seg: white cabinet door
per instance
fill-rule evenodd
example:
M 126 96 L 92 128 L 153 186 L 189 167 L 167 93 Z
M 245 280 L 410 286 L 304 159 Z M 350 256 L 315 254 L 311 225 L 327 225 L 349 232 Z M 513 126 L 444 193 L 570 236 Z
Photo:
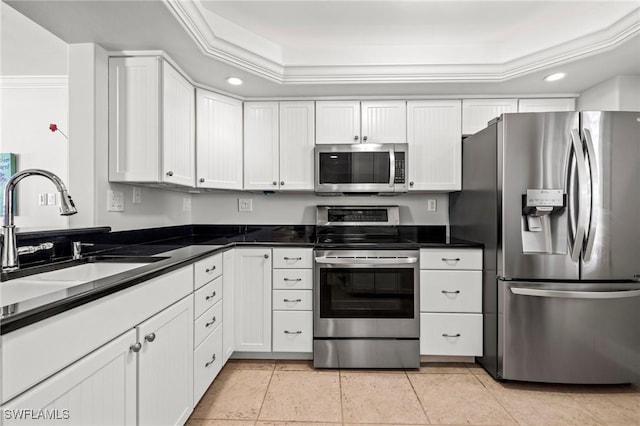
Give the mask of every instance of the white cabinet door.
M 185 424 L 193 408 L 193 296 L 188 296 L 152 317 L 138 326 L 138 342 L 143 345 L 138 354 L 138 417 L 140 425 L 166 425 Z
M 360 142 L 360 101 L 316 101 L 316 144 L 332 144 L 343 143 L 348 144 Z
M 461 100 L 434 100 L 432 101 L 408 101 L 407 106 L 409 157 L 409 191 L 455 191 L 461 189 Z
M 370 102 L 369 101 L 361 103 L 362 119 L 362 143 L 406 143 L 406 130 L 407 126 L 406 115 L 406 101 L 388 101 Z
M 547 99 L 519 99 L 518 104 L 518 112 L 544 112 L 567 111 L 575 111 L 575 98 L 549 98 Z
M 280 130 L 279 147 L 280 161 L 279 165 L 280 175 L 279 190 L 313 191 L 314 187 L 314 101 L 288 101 L 290 102 L 279 102 Z
M 242 190 L 242 102 L 237 100 L 200 89 L 196 89 L 196 111 L 197 115 L 196 126 L 196 150 L 197 172 L 196 186 L 202 188 L 231 189 Z
M 136 425 L 136 355 L 129 349 L 136 341 L 136 330 L 131 330 L 69 366 L 27 392 L 2 406 L 4 425 L 46 424 L 43 418 L 28 421 L 16 419 L 19 410 L 43 410 L 42 414 L 61 419 L 54 422 L 67 425 Z
M 161 177 L 163 182 L 193 187 L 195 182 L 195 96 L 194 87 L 176 70 L 168 62 L 163 62 L 163 80 L 162 149 L 163 167 Z
M 279 186 L 279 155 L 278 102 L 245 102 L 244 107 L 244 189 L 251 190 L 277 190 Z
M 234 311 L 235 347 L 236 351 L 259 352 L 271 352 L 271 278 L 272 262 L 271 249 L 253 248 L 246 249 L 235 249 L 235 302 Z
M 109 180 L 113 182 L 158 182 L 160 178 L 160 109 L 161 98 L 160 79 L 160 57 L 129 58 L 109 58 Z
M 235 296 L 234 292 L 235 282 L 235 250 L 231 249 L 223 253 L 223 267 L 224 273 L 222 277 L 223 283 L 223 325 L 222 323 L 223 331 L 222 335 L 223 339 L 222 347 L 223 357 L 222 364 L 224 365 L 235 350 L 234 319 L 234 304 Z
M 518 99 L 464 99 L 462 105 L 462 116 L 463 118 L 462 133 L 466 135 L 471 135 L 487 127 L 487 123 L 491 120 L 499 116 L 503 113 L 513 113 L 518 111 Z

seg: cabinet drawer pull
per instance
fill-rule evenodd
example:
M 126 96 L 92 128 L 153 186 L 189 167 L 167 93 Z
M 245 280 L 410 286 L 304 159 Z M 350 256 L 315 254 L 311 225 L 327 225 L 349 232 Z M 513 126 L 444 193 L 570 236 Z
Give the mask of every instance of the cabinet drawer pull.
M 297 303 L 302 301 L 302 299 L 298 299 L 292 300 L 288 299 L 284 299 L 282 300 L 286 303 Z
M 151 333 L 145 336 L 145 340 L 150 343 L 154 341 L 156 338 L 156 337 L 155 333 Z
M 216 267 L 214 264 L 212 267 L 205 270 L 206 274 L 207 273 L 213 272 L 216 268 Z
M 216 322 L 216 318 L 215 315 L 212 319 L 212 321 L 205 324 L 205 328 L 206 326 L 207 328 Z
M 449 337 L 456 338 L 461 336 L 461 334 L 459 333 L 455 334 L 451 334 L 443 333 L 442 336 L 445 337 Z
M 216 295 L 216 291 L 212 291 L 214 292 L 210 295 L 208 296 L 206 296 L 205 300 L 207 300 L 207 301 L 215 297 Z
M 460 290 L 450 291 L 442 290 L 441 293 L 446 294 L 459 294 L 461 291 Z
M 216 359 L 216 355 L 214 353 L 210 362 L 205 363 L 205 368 L 207 368 L 214 363 Z
M 170 177 L 174 175 L 173 171 L 170 171 L 166 172 L 166 175 Z
M 135 353 L 139 352 L 140 351 L 142 347 L 141 343 L 137 342 L 136 343 L 130 346 L 130 350 Z
M 289 260 L 297 261 L 302 260 L 302 257 L 294 257 L 292 258 L 288 257 L 284 257 L 284 260 L 288 261 Z
M 290 282 L 297 282 L 302 281 L 302 278 L 298 278 L 292 279 L 288 278 L 284 278 L 283 281 Z
M 446 263 L 451 265 L 455 265 L 456 263 L 460 261 L 460 258 L 442 258 L 441 260 Z
M 358 141 L 359 140 L 359 136 L 357 135 L 354 136 L 354 141 Z
M 297 335 L 302 334 L 302 331 L 298 330 L 299 331 L 294 331 L 284 330 L 284 334 Z

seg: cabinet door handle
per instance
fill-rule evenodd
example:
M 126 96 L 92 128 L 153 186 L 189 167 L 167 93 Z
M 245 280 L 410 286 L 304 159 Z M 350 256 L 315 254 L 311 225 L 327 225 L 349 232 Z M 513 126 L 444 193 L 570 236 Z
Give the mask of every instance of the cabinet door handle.
M 302 260 L 302 257 L 296 257 L 292 258 L 288 257 L 284 257 L 284 260 L 288 261 L 290 260 L 297 261 Z
M 272 184 L 273 186 L 277 186 L 278 182 L 277 184 L 277 181 L 273 181 Z
M 212 319 L 212 321 L 205 324 L 206 329 L 207 328 L 216 322 L 216 318 L 215 315 Z
M 268 259 L 269 257 L 268 253 L 267 255 L 266 253 L 264 256 L 265 259 Z
M 354 136 L 354 141 L 358 141 L 359 140 L 359 136 L 357 135 Z
M 292 300 L 288 299 L 284 299 L 282 300 L 286 303 L 297 303 L 302 301 L 302 299 L 298 299 Z
M 446 294 L 459 294 L 460 292 L 460 290 L 450 291 L 442 290 L 441 293 Z
M 215 297 L 216 295 L 216 291 L 214 291 L 211 295 L 207 296 L 206 296 L 205 300 L 207 300 L 207 301 Z
M 213 272 L 216 268 L 216 267 L 214 264 L 212 267 L 205 270 L 206 274 L 207 273 Z
M 165 173 L 167 174 L 166 175 L 170 177 L 173 176 L 174 172 L 173 171 L 169 171 Z
M 214 363 L 216 359 L 216 355 L 214 353 L 210 362 L 205 363 L 205 368 L 207 368 Z
M 155 332 L 154 334 L 153 332 L 145 336 L 145 340 L 150 343 L 154 341 L 156 338 Z
M 448 337 L 456 338 L 461 336 L 461 334 L 459 333 L 455 334 L 451 334 L 443 333 L 442 336 L 447 338 Z
M 283 278 L 283 281 L 288 282 L 298 282 L 303 280 L 300 278 L 291 279 L 289 278 Z
M 299 331 L 294 331 L 284 330 L 284 334 L 297 335 L 302 334 L 302 331 L 298 330 Z
M 285 184 L 284 180 L 283 182 L 282 180 L 280 183 L 281 186 L 284 186 Z
M 363 136 L 363 140 L 365 143 L 368 139 L 368 137 L 367 136 Z
M 200 178 L 199 181 L 200 183 L 204 183 L 205 182 L 205 178 Z
M 135 353 L 139 352 L 140 351 L 142 347 L 141 343 L 137 342 L 136 343 L 130 346 L 130 350 Z
M 412 181 L 408 184 L 412 187 L 414 186 L 414 182 Z

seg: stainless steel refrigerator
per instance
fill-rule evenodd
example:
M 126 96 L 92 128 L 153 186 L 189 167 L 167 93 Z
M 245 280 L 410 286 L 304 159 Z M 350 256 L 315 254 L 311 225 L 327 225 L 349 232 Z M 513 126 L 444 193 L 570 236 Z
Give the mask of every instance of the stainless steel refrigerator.
M 640 112 L 559 112 L 504 114 L 485 129 L 465 139 L 463 143 L 463 190 L 450 196 L 451 236 L 484 243 L 483 309 L 484 321 L 484 352 L 479 362 L 497 379 L 563 383 L 624 383 L 640 381 Z

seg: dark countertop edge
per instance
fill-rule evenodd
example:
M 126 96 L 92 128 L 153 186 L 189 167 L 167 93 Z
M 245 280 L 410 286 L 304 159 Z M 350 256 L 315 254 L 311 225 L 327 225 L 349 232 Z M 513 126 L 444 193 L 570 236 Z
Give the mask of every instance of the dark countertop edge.
M 70 229 L 60 229 L 36 231 L 29 231 L 21 232 L 19 229 L 17 232 L 17 236 L 24 239 L 33 238 L 53 236 L 60 237 L 82 234 L 93 233 L 107 233 L 111 232 L 111 226 L 105 226 L 103 227 L 72 228 Z
M 296 247 L 313 248 L 315 243 L 287 242 L 275 242 L 248 241 L 244 242 L 231 242 L 211 250 L 188 256 L 174 256 L 142 268 L 149 268 L 143 272 L 122 272 L 123 277 L 116 281 L 103 287 L 88 291 L 40 306 L 11 316 L 0 320 L 0 335 L 3 335 L 96 300 L 115 293 L 193 263 L 205 257 L 237 247 L 265 246 L 274 247 Z M 462 248 L 483 248 L 482 244 L 461 240 L 456 240 L 449 243 L 420 243 L 420 248 L 445 248 L 449 247 Z M 107 281 L 110 276 L 94 282 Z M 185 245 L 181 248 L 189 247 L 193 245 Z M 162 256 L 162 252 L 157 255 Z

